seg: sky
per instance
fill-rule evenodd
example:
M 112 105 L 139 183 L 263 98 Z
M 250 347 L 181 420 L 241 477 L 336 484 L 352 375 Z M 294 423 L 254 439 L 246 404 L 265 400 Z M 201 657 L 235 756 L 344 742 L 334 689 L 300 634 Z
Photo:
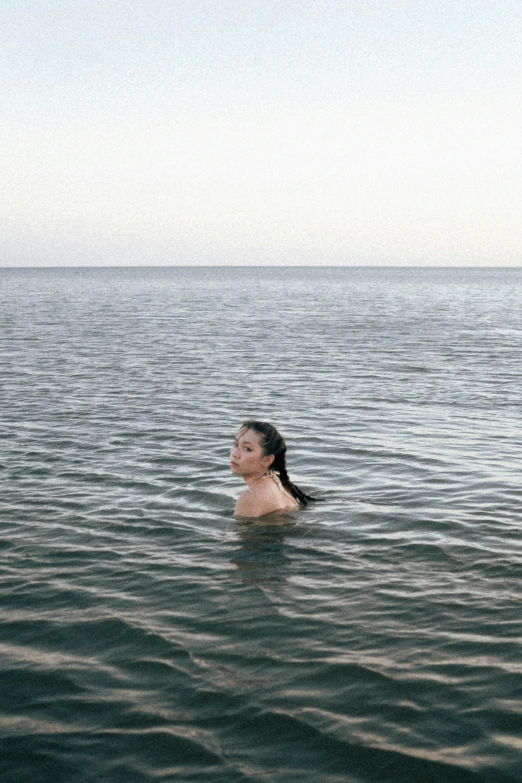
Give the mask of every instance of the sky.
M 522 266 L 522 2 L 516 0 L 128 0 L 0 0 L 0 266 L 217 265 Z

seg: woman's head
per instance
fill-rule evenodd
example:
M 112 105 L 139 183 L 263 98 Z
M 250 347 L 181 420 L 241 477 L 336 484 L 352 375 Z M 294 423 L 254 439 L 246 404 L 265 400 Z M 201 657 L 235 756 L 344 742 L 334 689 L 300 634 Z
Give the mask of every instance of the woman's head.
M 241 427 L 241 431 L 245 431 L 250 430 L 257 434 L 259 443 L 266 457 L 273 456 L 274 458 L 271 463 L 271 467 L 276 470 L 280 470 L 277 464 L 282 462 L 285 466 L 286 443 L 280 434 L 274 426 L 266 422 L 255 420 L 246 420 Z
M 266 453 L 263 444 L 263 436 L 255 429 L 248 426 L 242 426 L 239 431 L 234 440 L 230 454 L 230 461 L 232 472 L 243 477 L 246 481 L 248 476 L 254 479 L 266 473 L 271 466 L 274 460 L 274 455 Z
M 286 445 L 283 439 L 276 429 L 268 423 L 255 420 L 247 420 L 242 425 L 234 441 L 231 453 L 231 465 L 233 472 L 243 475 L 250 475 L 260 471 L 265 472 L 272 469 L 280 473 L 282 478 L 287 477 L 285 461 Z
M 268 469 L 274 470 L 278 473 L 282 483 L 285 487 L 296 499 L 301 505 L 307 505 L 312 498 L 304 493 L 289 480 L 286 464 L 286 453 L 287 449 L 285 441 L 274 426 L 266 422 L 255 420 L 246 420 L 242 425 L 238 434 L 238 438 L 246 433 L 253 433 L 253 438 L 260 448 L 262 456 Z

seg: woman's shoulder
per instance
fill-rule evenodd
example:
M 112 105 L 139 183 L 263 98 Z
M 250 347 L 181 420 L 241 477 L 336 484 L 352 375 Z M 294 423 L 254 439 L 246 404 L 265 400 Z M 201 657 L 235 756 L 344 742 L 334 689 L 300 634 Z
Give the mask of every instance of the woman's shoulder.
M 235 512 L 236 516 L 255 517 L 261 516 L 273 510 L 273 504 L 270 503 L 272 494 L 267 488 L 262 486 L 256 487 L 256 491 L 248 489 L 241 494 L 236 503 Z M 262 484 L 266 483 L 263 480 Z
M 285 492 L 282 492 L 278 482 L 274 480 L 274 476 L 270 474 L 257 481 L 254 489 L 249 488 L 243 492 L 236 503 L 235 514 L 239 516 L 257 517 L 277 511 L 290 509 L 298 507 L 298 502 Z

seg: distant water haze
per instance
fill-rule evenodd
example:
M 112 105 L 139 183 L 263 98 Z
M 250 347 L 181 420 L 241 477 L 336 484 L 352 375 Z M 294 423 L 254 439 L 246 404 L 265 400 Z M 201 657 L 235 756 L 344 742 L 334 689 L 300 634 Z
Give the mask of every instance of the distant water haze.
M 522 634 L 521 439 L 522 269 L 258 268 L 0 269 L 1 496 L 0 778 L 10 783 L 151 782 L 161 779 L 202 783 L 407 783 L 514 783 L 522 779 L 520 641 Z M 230 441 L 244 418 L 269 419 L 287 438 L 290 477 L 321 501 L 278 520 L 239 521 L 233 518 L 234 500 L 245 485 L 229 472 Z

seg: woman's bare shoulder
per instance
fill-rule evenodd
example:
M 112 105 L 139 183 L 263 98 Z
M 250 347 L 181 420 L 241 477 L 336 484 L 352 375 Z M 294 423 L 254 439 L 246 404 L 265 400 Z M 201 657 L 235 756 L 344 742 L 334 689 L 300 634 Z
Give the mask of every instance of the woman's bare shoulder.
M 234 513 L 236 516 L 251 517 L 258 517 L 268 513 L 270 509 L 267 509 L 266 499 L 260 494 L 255 494 L 250 490 L 245 490 L 237 500 Z
M 234 514 L 238 516 L 251 517 L 258 517 L 280 510 L 292 509 L 298 506 L 297 501 L 289 504 L 286 496 L 281 493 L 277 485 L 268 475 L 266 478 L 261 479 L 254 489 L 248 489 L 244 491 L 237 501 Z

